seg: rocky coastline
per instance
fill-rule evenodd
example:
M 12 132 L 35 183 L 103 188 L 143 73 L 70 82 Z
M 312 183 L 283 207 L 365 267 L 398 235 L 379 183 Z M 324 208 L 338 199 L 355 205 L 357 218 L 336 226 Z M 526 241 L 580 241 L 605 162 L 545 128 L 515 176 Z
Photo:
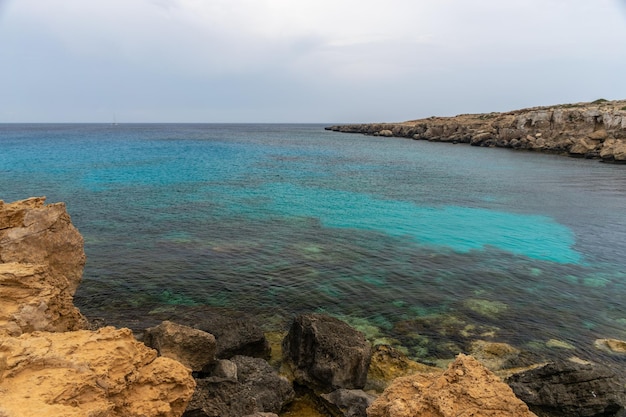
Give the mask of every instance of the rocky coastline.
M 422 416 L 623 416 L 626 412 L 626 384 L 624 370 L 574 358 L 519 367 L 516 348 L 502 343 L 477 340 L 473 352 L 459 352 L 446 366 L 434 367 L 411 360 L 393 346 L 371 343 L 363 334 L 337 318 L 322 314 L 304 314 L 294 318 L 285 332 L 266 334 L 252 316 L 205 307 L 190 307 L 183 316 L 154 315 L 154 325 L 140 331 L 106 326 L 84 317 L 73 304 L 73 295 L 80 282 L 85 261 L 82 239 L 62 203 L 45 205 L 45 198 L 32 198 L 12 203 L 0 202 L 0 417 L 51 416 L 275 417 L 279 416 L 397 417 Z M 626 358 L 626 341 L 612 339 L 597 340 L 597 350 Z
M 529 108 L 501 113 L 465 114 L 449 117 L 431 117 L 423 119 L 393 123 L 346 124 L 327 127 L 326 130 L 347 133 L 356 133 L 384 137 L 395 137 L 451 143 L 463 143 L 481 147 L 497 147 L 550 153 L 590 159 L 598 159 L 604 162 L 626 163 L 626 100 L 611 101 L 601 99 L 591 102 Z

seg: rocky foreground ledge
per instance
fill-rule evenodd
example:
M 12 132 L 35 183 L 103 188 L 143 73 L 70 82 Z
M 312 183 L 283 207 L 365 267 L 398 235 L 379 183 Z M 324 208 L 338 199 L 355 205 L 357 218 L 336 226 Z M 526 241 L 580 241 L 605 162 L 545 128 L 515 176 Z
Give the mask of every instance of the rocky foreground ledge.
M 464 114 L 452 117 L 434 117 L 397 123 L 350 124 L 327 127 L 326 129 L 339 132 L 354 133 L 386 137 L 396 137 L 452 143 L 468 143 L 474 146 L 507 148 L 545 152 L 592 159 L 599 159 L 606 162 L 626 163 L 626 100 L 610 101 L 600 99 L 593 102 L 530 108 L 502 113 Z
M 175 318 L 181 323 L 158 317 L 161 322 L 138 333 L 125 328 L 103 327 L 95 330 L 73 305 L 73 295 L 80 281 L 85 260 L 82 238 L 72 224 L 63 203 L 45 205 L 42 197 L 6 204 L 0 201 L 0 417 L 46 416 L 51 417 L 277 417 L 280 412 L 287 416 L 380 417 L 446 417 L 459 416 L 520 417 L 545 416 L 623 416 L 626 412 L 626 387 L 622 369 L 610 369 L 600 364 L 565 361 L 538 364 L 514 370 L 516 349 L 503 343 L 482 341 L 472 357 L 461 353 L 444 370 L 412 361 L 389 345 L 372 345 L 363 334 L 338 319 L 323 314 L 306 314 L 294 318 L 287 332 L 267 336 L 250 316 L 221 314 L 211 307 L 195 306 Z M 612 339 L 602 341 L 602 347 L 617 355 L 626 355 L 626 342 Z M 307 410 L 298 404 L 308 401 L 311 405 Z

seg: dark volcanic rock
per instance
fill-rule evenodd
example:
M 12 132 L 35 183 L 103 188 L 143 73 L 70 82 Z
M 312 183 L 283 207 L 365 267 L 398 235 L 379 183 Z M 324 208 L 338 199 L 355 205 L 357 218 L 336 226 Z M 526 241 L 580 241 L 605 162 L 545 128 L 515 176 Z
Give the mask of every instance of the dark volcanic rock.
M 375 399 L 375 397 L 361 390 L 354 390 L 340 389 L 327 394 L 322 394 L 321 397 L 325 402 L 325 406 L 334 416 L 347 417 L 366 417 L 367 415 L 366 411 Z
M 283 356 L 285 360 L 292 368 L 297 382 L 318 391 L 329 392 L 340 388 L 353 389 L 360 389 L 364 387 L 371 358 L 371 346 L 365 339 L 363 334 L 352 328 L 347 324 L 333 317 L 317 314 L 306 314 L 295 318 L 287 335 L 283 341 Z
M 143 342 L 148 346 L 158 351 L 160 356 L 168 357 L 177 360 L 190 368 L 194 371 L 201 371 L 207 366 L 211 365 L 215 360 L 216 342 L 215 337 L 211 334 L 200 330 L 170 322 L 171 321 L 165 321 L 159 325 L 146 329 L 143 338 Z
M 586 365 L 563 361 L 548 364 L 548 365 L 511 376 L 506 381 L 513 390 L 518 398 L 524 401 L 532 410 L 541 415 L 560 416 L 613 416 L 623 412 L 626 404 L 626 390 L 623 377 L 607 367 L 600 365 Z
M 237 370 L 236 379 L 228 379 L 216 376 L 196 380 L 197 387 L 184 415 L 191 417 L 238 417 L 266 412 L 277 413 L 288 403 L 293 400 L 295 394 L 291 385 L 287 379 L 278 375 L 264 359 L 241 356 L 235 356 L 230 361 L 236 365 Z
M 262 329 L 254 323 L 254 321 L 247 317 L 234 317 L 226 316 L 216 312 L 206 311 L 193 326 L 215 336 L 217 344 L 216 357 L 228 359 L 233 356 L 238 355 L 265 358 L 269 358 L 270 354 L 270 348 Z
M 215 356 L 219 359 L 227 359 L 236 355 L 248 356 L 269 359 L 270 355 L 270 347 L 262 329 L 255 317 L 241 312 L 228 309 L 205 306 L 175 306 L 169 311 L 156 311 L 121 308 L 109 312 L 107 319 L 96 319 L 97 323 L 96 327 L 110 325 L 118 327 L 129 327 L 140 338 L 146 328 L 157 326 L 164 321 L 169 321 L 204 331 L 211 334 L 215 337 L 217 346 Z

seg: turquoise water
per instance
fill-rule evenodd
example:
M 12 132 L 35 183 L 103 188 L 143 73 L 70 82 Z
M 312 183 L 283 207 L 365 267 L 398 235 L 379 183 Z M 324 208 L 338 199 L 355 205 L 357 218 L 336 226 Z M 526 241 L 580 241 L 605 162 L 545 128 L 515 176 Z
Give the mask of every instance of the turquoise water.
M 0 125 L 0 199 L 10 201 L 44 194 L 50 202 L 65 201 L 73 221 L 84 236 L 88 261 L 76 301 L 85 314 L 128 325 L 134 317 L 209 306 L 252 312 L 270 329 L 282 329 L 294 313 L 324 311 L 345 319 L 366 332 L 371 339 L 402 345 L 413 356 L 428 359 L 449 357 L 476 339 L 505 341 L 535 354 L 597 355 L 592 342 L 597 338 L 626 338 L 626 215 L 626 173 L 624 167 L 556 156 L 327 132 L 318 125 Z M 566 342 L 573 348 L 560 351 L 545 345 L 551 338 Z

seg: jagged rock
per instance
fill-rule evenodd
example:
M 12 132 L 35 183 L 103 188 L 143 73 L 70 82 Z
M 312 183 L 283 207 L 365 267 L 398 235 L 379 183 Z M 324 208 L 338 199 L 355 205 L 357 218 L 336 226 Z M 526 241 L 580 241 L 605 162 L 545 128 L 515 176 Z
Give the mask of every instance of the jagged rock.
M 79 329 L 87 322 L 74 305 L 71 293 L 62 289 L 67 286 L 65 278 L 53 275 L 48 265 L 42 264 L 27 264 L 11 262 L 7 263 L 0 263 L 0 331 L 5 331 L 10 335 L 15 336 L 34 331 L 43 331 L 60 332 Z
M 577 156 L 584 156 L 589 154 L 595 151 L 598 146 L 599 142 L 586 138 L 580 138 L 575 141 L 569 151 L 570 155 Z
M 600 156 L 603 160 L 607 161 L 622 162 L 626 162 L 626 141 L 621 139 L 607 139 L 604 143 L 602 148 L 600 152 Z
M 590 364 L 584 364 L 567 361 L 560 361 L 510 376 L 506 381 L 512 388 L 516 395 L 538 413 L 556 416 L 612 416 L 623 410 L 626 405 L 626 387 L 622 376 L 605 366 Z
M 59 203 L 44 205 L 46 197 L 39 197 L 8 203 L 0 202 L 0 263 L 16 262 L 23 263 L 48 265 L 52 275 L 59 278 L 64 277 L 66 281 L 61 289 L 73 295 L 80 283 L 86 259 L 83 248 L 83 238 L 72 224 L 64 203 Z
M 358 124 L 326 127 L 330 130 L 349 133 L 374 134 L 381 137 L 383 131 L 393 132 L 393 136 L 415 139 L 456 143 L 460 142 L 478 146 L 494 146 L 557 153 L 588 158 L 601 158 L 605 161 L 614 162 L 626 162 L 626 100 L 568 104 L 517 110 L 503 113 L 473 114 L 464 114 L 452 117 L 434 117 L 397 123 Z
M 182 365 L 168 358 L 158 357 L 156 352 L 135 340 L 130 330 L 107 327 L 94 332 L 84 330 L 61 333 L 35 332 L 17 337 L 8 337 L 0 340 L 0 416 L 15 417 L 40 416 L 98 416 L 123 417 L 160 416 L 164 417 L 181 415 L 193 393 L 195 384 L 189 370 Z
M 365 385 L 371 358 L 371 345 L 365 339 L 364 335 L 338 319 L 329 316 L 318 314 L 305 314 L 295 318 L 286 337 L 283 342 L 283 357 L 286 363 L 291 366 L 296 381 L 313 389 L 323 392 L 329 392 L 340 388 L 353 389 L 361 389 Z
M 366 410 L 376 398 L 373 396 L 361 390 L 355 390 L 339 389 L 327 394 L 322 394 L 321 397 L 325 402 L 325 407 L 333 416 L 344 417 L 366 417 L 367 415 Z
M 279 375 L 264 359 L 241 356 L 234 356 L 230 361 L 236 365 L 237 371 L 235 380 L 212 377 L 197 379 L 197 386 L 196 390 L 184 416 L 237 417 L 263 412 L 277 413 L 288 403 L 293 400 L 295 394 L 291 385 L 287 379 Z
M 41 197 L 9 203 L 0 202 L 0 284 L 0 329 L 13 335 L 36 330 L 57 331 L 77 330 L 86 327 L 87 321 L 73 305 L 73 296 L 80 281 L 85 261 L 82 237 L 72 224 L 63 203 L 44 205 L 45 198 Z
M 158 326 L 146 329 L 144 333 L 143 341 L 148 346 L 157 350 L 161 356 L 171 358 L 180 362 L 195 371 L 201 371 L 215 361 L 216 344 L 215 337 L 211 334 L 200 330 L 170 322 L 171 321 L 164 321 Z
M 530 417 L 534 415 L 523 402 L 516 398 L 511 389 L 497 377 L 472 357 L 460 354 L 443 373 L 419 374 L 398 378 L 385 391 L 367 410 L 368 417 L 449 417 L 462 415 L 471 416 L 500 417 L 504 416 L 517 417 Z

